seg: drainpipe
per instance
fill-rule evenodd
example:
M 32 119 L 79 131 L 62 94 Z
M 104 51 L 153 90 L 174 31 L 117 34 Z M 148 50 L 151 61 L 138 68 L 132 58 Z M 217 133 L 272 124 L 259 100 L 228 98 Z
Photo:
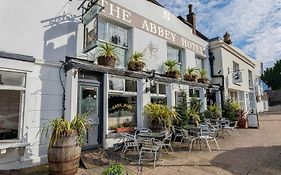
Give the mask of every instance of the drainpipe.
M 221 102 L 222 107 L 224 104 L 224 93 L 223 93 L 225 89 L 224 85 L 225 83 L 225 79 L 224 75 L 214 75 L 214 62 L 215 58 L 212 52 L 209 51 L 209 60 L 210 64 L 211 76 L 213 78 L 221 78 L 222 80 L 222 84 L 220 86 Z

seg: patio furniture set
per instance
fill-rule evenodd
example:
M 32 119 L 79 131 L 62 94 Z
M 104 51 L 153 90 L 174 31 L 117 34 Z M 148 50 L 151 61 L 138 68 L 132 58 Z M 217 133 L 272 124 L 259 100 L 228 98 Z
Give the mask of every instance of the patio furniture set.
M 147 128 L 143 128 L 136 130 L 134 134 L 125 133 L 121 133 L 122 137 L 123 146 L 121 152 L 121 156 L 124 157 L 128 149 L 132 149 L 139 154 L 138 163 L 141 166 L 142 161 L 146 159 L 146 155 L 150 154 L 149 160 L 153 160 L 154 167 L 157 160 L 157 153 L 158 155 L 158 159 L 162 160 L 164 151 L 169 154 L 169 151 L 174 152 L 171 142 L 176 142 L 179 137 L 180 139 L 180 150 L 186 143 L 190 152 L 195 146 L 200 145 L 200 149 L 202 149 L 202 144 L 206 145 L 209 151 L 211 152 L 210 142 L 214 142 L 218 150 L 220 150 L 219 146 L 216 139 L 217 137 L 224 138 L 225 134 L 230 135 L 231 132 L 238 134 L 237 127 L 237 122 L 231 122 L 226 119 L 222 118 L 215 121 L 207 120 L 201 124 L 197 127 L 191 126 L 186 129 L 181 128 L 173 126 L 170 131 L 157 132 L 153 132 Z

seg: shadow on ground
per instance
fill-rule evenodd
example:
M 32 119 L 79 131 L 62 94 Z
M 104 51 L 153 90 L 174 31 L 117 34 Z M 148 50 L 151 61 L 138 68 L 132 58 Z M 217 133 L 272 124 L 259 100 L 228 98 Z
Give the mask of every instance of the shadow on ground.
M 257 147 L 239 148 L 227 151 L 220 154 L 215 157 L 210 161 L 212 166 L 219 167 L 236 175 L 261 175 L 259 174 L 274 175 L 281 174 L 281 146 L 272 146 L 270 147 Z

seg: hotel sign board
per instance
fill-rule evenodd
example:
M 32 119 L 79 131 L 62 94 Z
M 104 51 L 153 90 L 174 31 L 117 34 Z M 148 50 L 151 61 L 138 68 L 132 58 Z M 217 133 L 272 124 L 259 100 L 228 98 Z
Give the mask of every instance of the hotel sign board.
M 129 26 L 134 27 L 152 34 L 164 39 L 171 43 L 172 43 L 180 47 L 188 49 L 195 52 L 201 56 L 205 56 L 204 49 L 204 47 L 168 29 L 154 22 L 123 7 L 109 0 L 99 0 L 99 4 L 104 8 L 101 12 L 100 14 L 104 16 Z

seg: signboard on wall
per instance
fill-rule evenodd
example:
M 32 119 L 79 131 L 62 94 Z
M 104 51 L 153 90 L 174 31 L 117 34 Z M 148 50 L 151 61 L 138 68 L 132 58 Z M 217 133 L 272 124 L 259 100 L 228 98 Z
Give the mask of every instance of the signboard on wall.
M 236 84 L 242 83 L 242 72 L 240 71 L 235 71 L 237 72 L 233 72 L 233 83 Z
M 122 23 L 129 26 L 134 27 L 164 39 L 171 43 L 183 48 L 196 52 L 198 55 L 205 56 L 205 51 L 204 47 L 191 40 L 186 38 L 183 36 L 178 34 L 173 31 L 166 28 L 154 22 L 123 7 L 109 0 L 100 0 L 98 3 L 104 8 L 101 13 L 101 15 L 114 20 Z

